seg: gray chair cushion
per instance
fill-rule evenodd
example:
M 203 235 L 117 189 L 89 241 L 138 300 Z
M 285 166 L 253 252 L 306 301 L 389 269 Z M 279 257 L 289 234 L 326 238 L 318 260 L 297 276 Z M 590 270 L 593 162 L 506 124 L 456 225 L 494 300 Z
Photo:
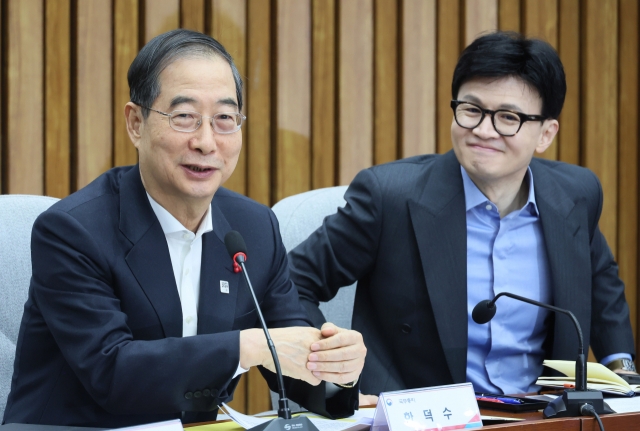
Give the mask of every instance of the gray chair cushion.
M 30 250 L 31 232 L 33 224 L 38 215 L 59 199 L 49 197 L 24 195 L 0 195 L 0 202 L 0 417 L 3 416 L 10 387 L 15 355 L 15 347 L 24 306 L 26 301 L 32 272 Z
M 306 192 L 286 198 L 275 204 L 272 208 L 280 224 L 280 230 L 285 248 L 289 251 L 306 239 L 321 225 L 325 217 L 335 213 L 338 208 L 345 205 L 344 195 L 348 186 L 339 186 L 335 187 L 323 188 Z M 330 301 L 325 303 L 321 302 L 320 309 L 327 320 L 341 327 L 350 328 L 356 284 L 341 288 L 336 296 Z

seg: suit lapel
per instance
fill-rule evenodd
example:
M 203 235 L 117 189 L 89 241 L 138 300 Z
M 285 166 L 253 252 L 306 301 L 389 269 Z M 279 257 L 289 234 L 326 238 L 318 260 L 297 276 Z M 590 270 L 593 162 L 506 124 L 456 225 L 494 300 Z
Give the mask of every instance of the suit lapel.
M 226 250 L 223 237 L 232 229 L 219 207 L 216 199 L 214 197 L 211 206 L 213 231 L 203 235 L 202 261 L 200 287 L 200 294 L 198 316 L 198 334 L 232 331 L 238 294 L 238 289 L 243 288 L 242 279 L 242 273 L 233 273 L 233 262 Z M 221 288 L 221 282 L 227 281 L 229 285 L 229 293 L 224 293 Z
M 425 186 L 415 200 L 409 200 L 409 209 L 419 251 L 428 292 L 439 335 L 454 383 L 466 381 L 467 321 L 467 302 L 466 219 L 464 191 L 459 165 L 452 151 L 436 160 L 430 174 L 421 180 Z
M 142 184 L 138 165 L 124 174 L 120 184 L 120 231 L 134 244 L 125 259 L 129 267 L 154 308 L 163 328 L 166 337 L 182 337 L 182 312 L 178 293 L 167 244 L 163 231 L 148 201 L 145 190 Z
M 550 285 L 555 306 L 571 310 L 576 316 L 581 324 L 586 345 L 588 345 L 591 286 L 590 253 L 588 228 L 587 209 L 583 201 L 575 202 L 554 179 L 553 172 L 548 168 L 534 159 L 530 165 L 534 178 L 536 202 L 540 213 L 540 218 L 551 277 Z M 563 316 L 555 316 L 553 357 L 574 357 L 578 346 L 574 328 L 565 321 Z

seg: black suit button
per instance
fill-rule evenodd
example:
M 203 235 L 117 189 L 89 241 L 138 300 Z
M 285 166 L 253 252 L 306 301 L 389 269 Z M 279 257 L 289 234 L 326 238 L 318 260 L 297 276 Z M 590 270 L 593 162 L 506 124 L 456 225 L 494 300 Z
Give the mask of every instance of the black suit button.
M 208 389 L 204 389 L 202 392 L 203 396 L 206 397 L 210 397 L 211 395 L 211 391 Z
M 215 389 L 211 389 L 211 396 L 214 397 L 218 395 L 218 391 Z
M 192 399 L 193 395 L 193 393 L 191 392 L 187 392 L 186 394 L 185 392 L 184 398 L 188 400 Z
M 200 391 L 195 391 L 193 395 L 195 399 L 196 398 L 200 398 L 202 396 L 202 392 Z
M 402 325 L 401 329 L 403 333 L 407 334 L 411 333 L 412 329 L 410 325 L 405 323 L 405 324 Z

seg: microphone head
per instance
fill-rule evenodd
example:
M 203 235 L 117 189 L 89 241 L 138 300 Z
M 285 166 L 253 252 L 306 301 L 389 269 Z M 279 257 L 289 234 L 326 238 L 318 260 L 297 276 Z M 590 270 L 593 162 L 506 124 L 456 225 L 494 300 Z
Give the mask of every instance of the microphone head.
M 225 236 L 224 240 L 226 248 L 230 256 L 234 259 L 234 256 L 238 253 L 244 253 L 246 256 L 247 248 L 245 242 L 243 238 L 239 232 L 233 230 L 228 232 Z
M 474 308 L 472 312 L 472 317 L 475 322 L 479 324 L 484 324 L 488 322 L 495 316 L 497 309 L 494 302 L 493 304 L 491 300 L 483 300 L 478 303 Z

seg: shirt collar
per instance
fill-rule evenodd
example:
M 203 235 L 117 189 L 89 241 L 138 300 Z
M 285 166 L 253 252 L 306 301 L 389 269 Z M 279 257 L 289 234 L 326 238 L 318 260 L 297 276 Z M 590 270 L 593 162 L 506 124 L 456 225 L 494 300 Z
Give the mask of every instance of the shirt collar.
M 465 192 L 466 212 L 479 205 L 483 205 L 489 200 L 479 189 L 471 179 L 462 165 L 460 165 L 461 172 L 463 180 L 464 194 Z M 531 208 L 530 210 L 533 215 L 539 216 L 539 214 L 535 198 L 535 194 L 533 176 L 531 169 L 527 166 L 527 172 L 525 178 L 529 183 L 529 191 L 527 203 L 522 208 Z
M 147 196 L 153 210 L 160 224 L 165 235 L 178 232 L 189 232 L 189 230 L 185 227 L 172 215 L 163 207 L 152 198 L 147 191 Z M 201 222 L 195 235 L 197 237 L 205 233 L 212 231 L 211 205 L 210 204 Z

